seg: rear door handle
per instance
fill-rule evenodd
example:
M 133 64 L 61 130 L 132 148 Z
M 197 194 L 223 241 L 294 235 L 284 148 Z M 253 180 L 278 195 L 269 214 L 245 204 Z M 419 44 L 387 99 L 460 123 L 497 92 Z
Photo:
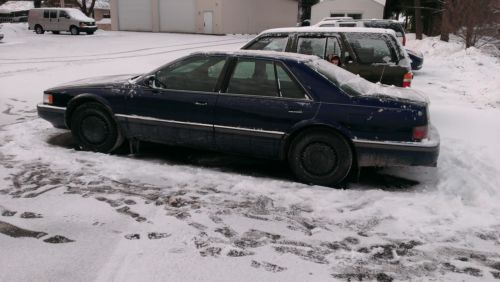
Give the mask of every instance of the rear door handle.
M 197 101 L 196 100 L 195 105 L 200 106 L 206 106 L 209 104 L 207 102 Z

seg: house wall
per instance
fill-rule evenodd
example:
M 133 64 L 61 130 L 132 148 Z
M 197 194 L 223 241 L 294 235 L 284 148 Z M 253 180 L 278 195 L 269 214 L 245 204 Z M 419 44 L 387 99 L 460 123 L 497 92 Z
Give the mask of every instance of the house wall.
M 113 30 L 151 31 L 204 33 L 204 12 L 213 11 L 212 34 L 228 34 L 233 33 L 256 34 L 266 29 L 278 27 L 295 26 L 297 14 L 298 5 L 296 0 L 184 0 L 142 0 L 132 5 L 137 7 L 137 11 L 132 14 L 127 11 L 120 11 L 120 3 L 124 3 L 130 6 L 133 0 L 110 0 L 111 10 L 111 22 Z
M 361 13 L 363 19 L 367 19 L 376 18 L 383 19 L 384 5 L 381 4 L 373 0 L 326 0 L 313 6 L 311 10 L 311 24 L 315 24 L 319 22 L 322 18 L 326 17 L 330 17 L 331 13 Z
M 297 12 L 298 6 L 297 1 L 291 0 L 255 0 L 251 1 L 243 0 L 222 0 L 222 33 L 231 33 L 256 34 L 270 28 L 285 27 L 295 26 L 297 21 Z

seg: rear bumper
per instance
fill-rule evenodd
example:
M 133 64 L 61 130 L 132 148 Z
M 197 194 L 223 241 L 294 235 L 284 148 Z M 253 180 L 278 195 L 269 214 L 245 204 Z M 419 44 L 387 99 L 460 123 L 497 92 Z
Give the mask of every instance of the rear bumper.
M 58 107 L 42 104 L 38 104 L 37 107 L 38 116 L 43 119 L 49 121 L 53 126 L 57 128 L 66 129 L 67 127 L 65 123 L 65 116 L 66 108 L 64 107 Z
M 358 160 L 358 165 L 361 167 L 374 166 L 382 167 L 393 166 L 425 166 L 436 167 L 440 148 L 440 139 L 439 134 L 435 127 L 431 126 L 428 139 L 422 142 L 392 142 L 380 141 L 358 140 L 354 140 L 354 145 L 356 149 Z

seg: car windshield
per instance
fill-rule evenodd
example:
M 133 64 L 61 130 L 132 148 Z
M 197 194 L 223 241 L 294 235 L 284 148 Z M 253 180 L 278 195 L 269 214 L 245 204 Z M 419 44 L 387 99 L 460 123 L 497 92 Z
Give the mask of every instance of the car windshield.
M 422 102 L 427 102 L 426 96 L 416 91 L 409 88 L 402 88 L 393 86 L 389 86 L 378 83 L 372 83 L 361 77 L 334 65 L 324 60 L 318 60 L 320 59 L 307 62 L 306 63 L 309 67 L 324 77 L 347 94 L 351 96 L 389 96 L 398 99 L 410 100 Z

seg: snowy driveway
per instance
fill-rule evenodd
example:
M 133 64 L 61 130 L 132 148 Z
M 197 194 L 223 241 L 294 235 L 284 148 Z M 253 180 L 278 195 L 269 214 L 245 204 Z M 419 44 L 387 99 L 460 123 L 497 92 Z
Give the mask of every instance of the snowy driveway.
M 438 168 L 409 168 L 367 172 L 348 191 L 296 184 L 281 163 L 234 157 L 207 152 L 150 145 L 140 156 L 106 155 L 72 150 L 72 138 L 66 131 L 54 129 L 46 122 L 36 118 L 35 106 L 41 99 L 43 89 L 68 81 L 94 76 L 148 71 L 184 54 L 197 50 L 236 49 L 248 40 L 248 36 L 214 36 L 113 32 L 97 32 L 95 36 L 44 35 L 38 36 L 26 30 L 25 25 L 5 25 L 2 31 L 6 36 L 0 50 L 0 281 L 194 281 L 242 281 L 407 280 L 500 280 L 500 158 L 499 61 L 476 50 L 461 51 L 455 43 L 444 44 L 431 39 L 409 43 L 426 54 L 424 69 L 416 74 L 414 87 L 427 93 L 432 101 L 431 119 L 441 132 L 442 146 Z

